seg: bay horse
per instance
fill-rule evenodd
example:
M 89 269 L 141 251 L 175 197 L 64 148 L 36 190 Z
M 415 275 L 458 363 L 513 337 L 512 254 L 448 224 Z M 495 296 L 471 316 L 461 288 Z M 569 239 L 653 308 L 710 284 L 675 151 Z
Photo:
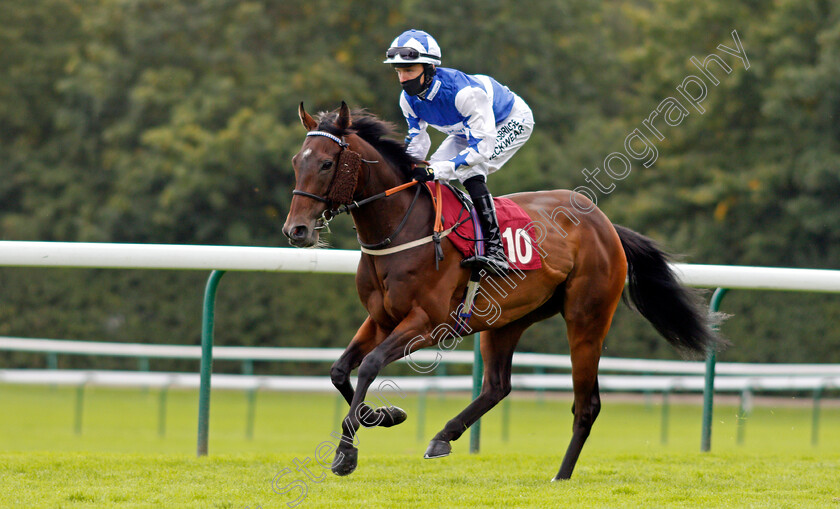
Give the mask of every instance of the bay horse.
M 531 325 L 559 313 L 565 318 L 570 349 L 574 393 L 572 438 L 555 479 L 569 479 L 601 407 L 597 375 L 602 346 L 629 275 L 628 294 L 636 309 L 673 345 L 686 354 L 702 355 L 720 343 L 695 290 L 681 286 L 667 263 L 668 256 L 649 239 L 625 227 L 615 225 L 583 195 L 565 189 L 512 194 L 507 197 L 523 208 L 541 232 L 535 248 L 541 258 L 542 268 L 518 273 L 514 290 L 495 297 L 500 313 L 472 317 L 468 328 L 479 333 L 484 369 L 481 394 L 434 436 L 425 454 L 426 459 L 449 455 L 450 443 L 511 392 L 511 367 L 513 352 L 523 332 Z M 410 168 L 420 162 L 406 153 L 404 142 L 394 141 L 395 127 L 364 111 L 351 112 L 344 101 L 338 111 L 322 113 L 316 122 L 300 103 L 299 116 L 308 133 L 299 152 L 292 158 L 296 184 L 283 232 L 294 247 L 317 246 L 323 224 L 342 209 L 351 213 L 362 247 L 399 246 L 431 235 L 435 214 L 431 194 L 399 190 L 410 185 Z M 373 409 L 364 402 L 368 389 L 382 368 L 418 349 L 434 346 L 452 335 L 437 333 L 441 324 L 453 327 L 471 272 L 460 265 L 461 255 L 447 238 L 442 240 L 443 258 L 436 267 L 435 247 L 431 241 L 396 253 L 379 256 L 363 252 L 356 275 L 357 294 L 369 314 L 330 371 L 331 381 L 350 405 L 331 469 L 337 475 L 348 475 L 356 469 L 358 452 L 353 439 L 360 426 L 392 426 L 406 420 L 405 412 L 394 406 Z M 475 301 L 476 309 L 488 309 L 491 297 L 484 284 Z M 486 275 L 484 283 L 506 283 L 497 275 Z M 352 387 L 349 374 L 358 367 L 357 388 Z

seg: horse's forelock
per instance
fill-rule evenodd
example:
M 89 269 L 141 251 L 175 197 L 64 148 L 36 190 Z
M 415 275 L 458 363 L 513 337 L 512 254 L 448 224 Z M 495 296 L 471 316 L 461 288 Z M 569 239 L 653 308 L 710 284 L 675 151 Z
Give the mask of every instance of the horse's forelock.
M 348 134 L 343 130 L 338 128 L 336 125 L 338 114 L 334 111 L 328 111 L 324 112 L 319 112 L 316 116 L 318 121 L 317 130 L 327 132 L 331 134 L 339 136 Z

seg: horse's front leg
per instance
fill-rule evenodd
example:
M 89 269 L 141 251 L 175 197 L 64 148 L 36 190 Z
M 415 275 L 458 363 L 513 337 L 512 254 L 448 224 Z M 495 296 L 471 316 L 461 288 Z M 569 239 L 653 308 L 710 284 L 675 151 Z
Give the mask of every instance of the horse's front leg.
M 354 391 L 350 379 L 350 372 L 361 364 L 363 358 L 379 344 L 387 334 L 379 328 L 369 316 L 359 329 L 345 350 L 332 366 L 330 370 L 330 375 L 332 383 L 345 399 L 349 405 L 353 402 Z
M 367 419 L 369 408 L 364 402 L 368 389 L 383 367 L 405 356 L 406 347 L 417 335 L 422 335 L 430 330 L 428 317 L 422 309 L 414 308 L 409 314 L 383 341 L 364 357 L 359 366 L 357 386 L 351 402 L 349 411 L 342 423 L 342 434 L 341 441 L 336 450 L 336 455 L 332 465 L 332 471 L 337 475 L 347 475 L 353 472 L 357 466 L 358 450 L 353 444 L 356 433 L 362 425 L 369 426 L 383 425 L 378 421 L 384 417 L 379 411 L 373 419 Z
M 348 346 L 339 358 L 331 367 L 330 372 L 332 383 L 345 399 L 351 405 L 355 392 L 350 381 L 350 372 L 361 364 L 363 358 L 387 337 L 387 333 L 377 326 L 369 316 L 359 329 Z M 359 413 L 361 420 L 366 424 L 376 425 L 384 427 L 390 427 L 405 421 L 407 417 L 403 410 L 394 406 L 373 410 L 367 405 L 362 403 Z

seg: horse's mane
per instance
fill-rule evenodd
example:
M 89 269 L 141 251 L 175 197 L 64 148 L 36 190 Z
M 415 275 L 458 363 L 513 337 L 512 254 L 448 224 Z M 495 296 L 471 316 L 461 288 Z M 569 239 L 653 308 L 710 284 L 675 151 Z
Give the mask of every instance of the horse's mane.
M 352 134 L 356 134 L 367 142 L 403 172 L 407 176 L 414 164 L 423 162 L 406 153 L 406 144 L 393 138 L 397 136 L 397 129 L 394 124 L 380 119 L 366 110 L 352 110 L 351 115 L 351 125 L 346 129 L 341 129 L 336 126 L 338 112 L 323 112 L 318 115 L 318 129 L 340 137 Z

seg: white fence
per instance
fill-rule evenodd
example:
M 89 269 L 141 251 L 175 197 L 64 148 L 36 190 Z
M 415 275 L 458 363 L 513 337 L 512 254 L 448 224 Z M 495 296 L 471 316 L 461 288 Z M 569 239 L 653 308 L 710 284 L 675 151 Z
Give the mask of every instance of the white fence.
M 741 394 L 741 407 L 738 428 L 738 443 L 743 441 L 743 429 L 754 393 L 769 393 L 782 391 L 811 392 L 814 398 L 811 437 L 812 444 L 818 444 L 820 399 L 825 391 L 840 389 L 840 365 L 820 364 L 771 364 L 720 363 L 715 392 Z M 0 383 L 73 386 L 77 388 L 74 420 L 76 433 L 81 433 L 84 389 L 91 386 L 156 388 L 161 392 L 158 410 L 158 434 L 163 437 L 166 426 L 166 394 L 171 389 L 201 389 L 201 377 L 195 373 L 101 370 L 27 369 L 0 370 Z M 705 389 L 703 366 L 696 362 L 602 358 L 599 385 L 602 392 L 662 394 L 661 443 L 668 443 L 668 395 L 674 393 L 702 393 Z M 0 351 L 19 351 L 55 355 L 109 356 L 146 359 L 157 358 L 201 359 L 202 353 L 199 346 L 134 344 L 0 337 Z M 335 392 L 328 376 L 280 376 L 215 374 L 212 385 L 217 389 L 248 391 L 248 408 L 246 414 L 246 438 L 254 438 L 255 391 Z M 515 353 L 513 360 L 514 367 L 537 370 L 558 369 L 566 372 L 551 374 L 513 374 L 512 381 L 513 390 L 569 392 L 573 390 L 569 356 L 526 353 Z M 235 361 L 314 362 L 334 362 L 343 349 L 244 347 L 218 347 L 215 358 Z M 415 392 L 422 402 L 428 392 L 471 391 L 474 382 L 472 376 L 388 376 L 377 381 L 377 392 L 392 391 Z M 469 365 L 473 363 L 473 353 L 465 351 L 446 351 L 438 361 L 442 363 Z M 414 352 L 417 361 L 427 362 L 436 361 L 437 351 Z M 503 430 L 509 429 L 510 412 L 508 399 L 502 403 Z M 418 440 L 422 441 L 424 416 L 418 412 Z
M 214 302 L 217 281 L 223 271 L 248 271 L 340 273 L 351 274 L 355 272 L 361 254 L 357 251 L 251 247 L 78 243 L 0 241 L 0 266 L 37 267 L 213 270 L 205 297 L 205 329 L 210 328 L 210 333 L 202 335 L 202 347 L 201 392 L 199 404 L 199 454 L 206 454 L 207 426 L 209 407 L 209 386 L 212 357 L 212 304 L 208 315 L 208 302 Z M 673 268 L 684 285 L 700 287 L 716 287 L 720 289 L 777 290 L 840 293 L 840 271 L 804 269 L 673 264 Z M 713 380 L 714 364 L 712 356 L 706 368 L 698 367 L 706 370 L 706 407 L 710 409 L 712 392 L 709 380 Z M 711 418 L 704 413 L 703 450 L 708 450 L 708 436 L 710 432 Z M 721 300 L 712 298 L 715 305 Z
M 0 351 L 15 351 L 70 355 L 106 356 L 140 358 L 201 359 L 201 347 L 186 345 L 160 345 L 140 343 L 124 343 L 9 337 L 0 337 Z M 231 346 L 214 347 L 214 359 L 239 361 L 334 362 L 344 350 L 340 348 L 239 347 Z M 840 377 L 840 364 L 776 364 L 730 363 L 716 363 L 716 374 L 747 379 L 753 377 Z M 599 364 L 599 372 L 604 373 L 659 375 L 702 375 L 706 372 L 702 362 L 612 358 L 602 357 Z M 571 358 L 567 355 L 516 352 L 513 357 L 513 367 L 571 370 Z M 428 349 L 411 353 L 412 361 L 426 363 L 435 362 L 466 365 L 472 364 L 474 358 L 472 351 L 443 351 Z M 686 390 L 696 390 L 695 386 L 688 384 Z M 48 373 L 54 370 L 43 370 Z
M 158 269 L 339 273 L 354 274 L 361 254 L 357 251 L 254 247 L 171 245 L 155 244 L 124 244 L 0 241 L 0 266 L 36 267 Z M 829 270 L 685 264 L 672 264 L 682 282 L 687 286 L 736 289 L 804 291 L 840 293 L 840 271 Z
M 773 364 L 717 363 L 717 373 L 721 375 L 715 388 L 719 392 L 770 391 L 814 391 L 840 388 L 840 364 Z M 704 392 L 704 366 L 698 362 L 608 358 L 602 358 L 600 364 L 599 388 L 612 392 Z M 199 388 L 199 374 L 137 371 L 34 369 L 0 370 L 0 383 Z M 0 337 L 0 351 L 20 351 L 50 354 L 147 358 L 162 358 L 201 359 L 201 350 L 199 346 L 117 343 Z M 328 376 L 280 376 L 215 374 L 212 383 L 218 389 L 294 391 L 330 391 L 334 388 Z M 217 347 L 213 355 L 216 360 L 295 362 L 333 362 L 343 353 L 342 349 L 246 347 Z M 432 390 L 472 390 L 472 376 L 403 376 L 387 378 L 395 384 L 389 389 L 413 392 Z M 512 382 L 513 389 L 571 391 L 573 387 L 570 373 L 558 374 L 513 374 Z M 532 353 L 514 353 L 513 367 L 571 371 L 570 356 Z M 437 359 L 437 351 L 427 350 L 412 353 L 413 361 L 469 365 L 473 363 L 473 353 L 465 351 L 446 351 Z

